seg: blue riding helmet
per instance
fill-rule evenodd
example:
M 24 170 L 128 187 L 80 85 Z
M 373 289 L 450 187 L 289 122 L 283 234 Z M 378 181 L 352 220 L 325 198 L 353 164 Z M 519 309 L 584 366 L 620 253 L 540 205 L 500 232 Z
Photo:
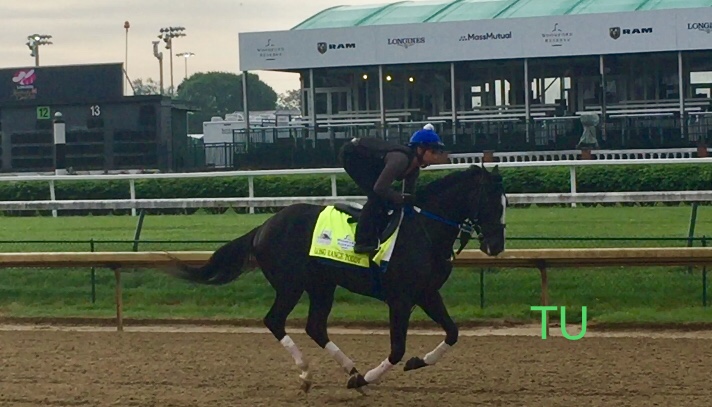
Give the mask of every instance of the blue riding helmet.
M 445 146 L 438 134 L 435 131 L 427 129 L 422 129 L 417 131 L 412 135 L 408 144 L 409 147 L 419 147 L 430 148 L 438 150 L 442 149 Z

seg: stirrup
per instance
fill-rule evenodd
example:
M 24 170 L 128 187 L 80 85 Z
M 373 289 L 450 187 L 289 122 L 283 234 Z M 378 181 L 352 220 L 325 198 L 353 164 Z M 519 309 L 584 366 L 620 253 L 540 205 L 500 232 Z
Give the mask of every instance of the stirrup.
M 376 239 L 375 246 L 370 246 L 372 245 L 366 246 L 370 249 L 369 250 L 365 252 L 358 252 L 356 251 L 356 247 L 357 245 L 355 244 L 353 249 L 355 253 L 360 254 L 364 254 L 375 255 L 379 250 L 381 246 L 381 244 L 380 239 Z
M 355 253 L 364 254 L 369 253 L 373 251 L 377 251 L 380 246 L 380 245 L 376 244 L 378 245 L 367 245 L 369 246 L 363 245 L 364 246 L 359 245 L 355 245 L 353 249 Z M 357 251 L 357 247 L 359 249 L 365 248 L 363 247 L 370 249 L 366 252 L 360 251 Z

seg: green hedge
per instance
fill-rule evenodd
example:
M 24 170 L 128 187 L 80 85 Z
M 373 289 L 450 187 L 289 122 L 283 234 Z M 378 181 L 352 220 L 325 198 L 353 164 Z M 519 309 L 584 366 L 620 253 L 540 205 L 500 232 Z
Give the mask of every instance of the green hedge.
M 705 190 L 711 189 L 712 166 L 679 164 L 669 165 L 594 166 L 577 168 L 577 192 L 587 192 Z M 160 198 L 187 198 L 246 197 L 248 193 L 248 181 L 245 177 L 223 178 L 208 178 L 189 179 L 136 180 L 136 196 L 141 199 Z M 568 167 L 544 167 L 540 168 L 501 168 L 506 192 L 511 193 L 565 193 L 570 191 Z M 331 194 L 330 177 L 322 175 L 254 177 L 255 196 L 262 197 L 295 196 L 327 196 Z M 57 200 L 85 199 L 129 199 L 129 181 L 59 181 L 55 187 Z M 49 189 L 46 182 L 8 182 L 0 184 L 0 200 L 7 201 L 49 199 Z M 337 195 L 362 195 L 355 184 L 345 174 L 337 177 Z M 444 176 L 448 171 L 423 171 L 419 183 L 419 189 L 434 179 Z M 196 210 L 156 210 L 152 213 L 192 213 Z M 83 214 L 125 213 L 128 211 L 83 211 Z M 23 215 L 36 214 L 25 211 Z M 211 211 L 222 212 L 224 208 Z M 6 215 L 16 215 L 7 211 Z

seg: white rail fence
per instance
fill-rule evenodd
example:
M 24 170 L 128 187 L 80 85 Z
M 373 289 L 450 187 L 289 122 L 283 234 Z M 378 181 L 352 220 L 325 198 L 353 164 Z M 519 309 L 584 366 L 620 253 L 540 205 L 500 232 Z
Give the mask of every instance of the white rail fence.
M 667 149 L 635 149 L 613 150 L 604 149 L 596 150 L 591 150 L 591 156 L 597 160 L 616 160 L 625 159 L 629 160 L 646 159 L 677 159 L 682 160 L 699 157 L 700 150 L 696 148 L 669 148 Z M 584 159 L 581 150 L 552 150 L 547 151 L 503 152 L 494 152 L 493 157 L 500 162 L 558 161 L 580 161 Z M 478 164 L 484 161 L 484 153 L 458 153 L 449 155 L 450 164 Z M 110 170 L 108 174 L 139 173 L 161 173 L 156 169 L 146 169 L 142 170 Z M 104 175 L 108 172 L 96 170 L 80 171 L 75 174 L 88 175 Z M 8 173 L 5 175 L 18 176 L 27 176 L 27 172 Z M 35 175 L 55 175 L 54 171 L 49 172 L 41 172 L 31 173 Z M 707 148 L 707 157 L 712 156 L 712 148 Z M 226 144 L 224 143 L 209 143 L 205 145 L 218 144 Z
M 147 208 L 195 208 L 224 206 L 229 203 L 233 206 L 250 207 L 250 213 L 254 213 L 254 207 L 271 207 L 300 202 L 329 203 L 346 200 L 360 202 L 365 197 L 338 197 L 336 176 L 346 172 L 340 168 L 322 168 L 318 169 L 266 170 L 181 173 L 126 174 L 100 175 L 25 175 L 0 177 L 0 182 L 49 182 L 50 201 L 0 201 L 0 209 L 9 210 L 53 210 L 53 216 L 57 215 L 56 210 L 79 209 L 132 209 L 132 215 L 136 216 L 136 209 Z M 712 164 L 712 158 L 688 158 L 686 159 L 642 159 L 512 162 L 487 163 L 483 164 L 490 168 L 497 165 L 501 168 L 552 167 L 568 167 L 570 175 L 570 192 L 566 194 L 511 194 L 511 203 L 570 203 L 573 207 L 577 203 L 629 202 L 651 202 L 710 201 L 709 191 L 694 191 L 627 193 L 597 193 L 577 194 L 576 168 L 585 167 L 629 165 Z M 146 179 L 167 179 L 212 178 L 216 177 L 246 177 L 248 181 L 248 197 L 230 198 L 137 199 L 135 181 Z M 268 176 L 291 176 L 294 175 L 318 175 L 329 176 L 331 180 L 331 197 L 307 197 L 255 198 L 254 181 L 255 177 Z M 129 199 L 56 201 L 55 183 L 62 181 L 81 181 L 96 181 L 129 180 Z M 445 164 L 432 166 L 425 170 L 455 170 L 468 168 L 471 164 Z
M 73 200 L 4 201 L 0 202 L 0 210 L 50 210 L 131 209 L 178 209 L 232 207 L 240 208 L 273 207 L 282 207 L 297 203 L 307 203 L 324 205 L 347 201 L 364 204 L 367 198 L 363 196 L 346 196 L 332 197 L 278 197 L 246 198 L 242 197 L 230 198 L 187 198 L 153 199 Z M 509 194 L 508 199 L 510 204 L 565 204 L 588 203 L 633 203 L 656 202 L 712 202 L 712 190 L 707 191 L 684 191 L 638 192 L 584 193 L 573 194 L 563 193 Z
M 683 160 L 693 158 L 698 154 L 698 148 L 676 148 L 674 149 L 636 149 L 614 150 L 591 150 L 591 156 L 597 160 L 628 160 L 651 159 L 674 159 Z M 492 156 L 502 162 L 556 161 L 578 160 L 581 155 L 581 150 L 558 150 L 556 151 L 501 152 L 494 152 Z M 449 154 L 450 161 L 455 164 L 468 163 L 481 163 L 484 159 L 484 153 Z M 708 156 L 712 155 L 708 149 Z

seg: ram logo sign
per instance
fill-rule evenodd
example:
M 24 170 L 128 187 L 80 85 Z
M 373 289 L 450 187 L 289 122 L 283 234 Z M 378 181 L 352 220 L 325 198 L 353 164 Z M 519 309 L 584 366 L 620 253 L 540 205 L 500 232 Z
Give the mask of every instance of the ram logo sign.
M 612 39 L 616 40 L 620 38 L 621 36 L 639 34 L 649 34 L 653 33 L 653 27 L 639 28 L 632 28 L 610 27 L 609 30 L 609 34 Z
M 317 42 L 317 51 L 321 54 L 325 54 L 329 50 L 352 49 L 356 48 L 356 43 L 335 43 Z

